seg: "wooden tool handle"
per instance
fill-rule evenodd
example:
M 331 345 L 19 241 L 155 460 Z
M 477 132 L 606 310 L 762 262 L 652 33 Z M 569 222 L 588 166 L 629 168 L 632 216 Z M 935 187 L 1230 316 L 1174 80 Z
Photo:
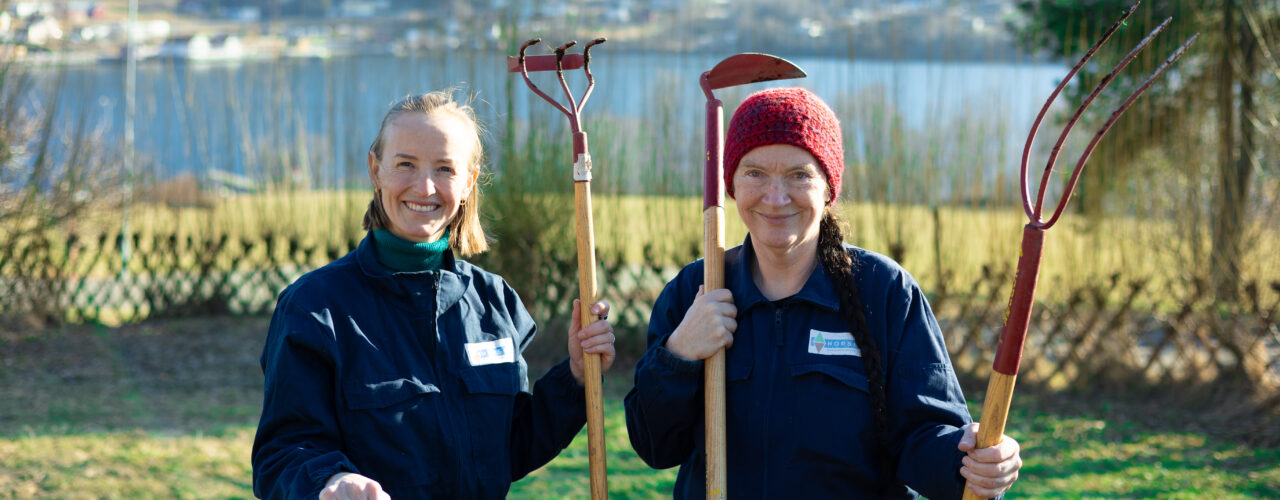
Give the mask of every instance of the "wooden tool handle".
M 986 448 L 997 444 L 1002 440 L 1011 403 L 1016 376 L 997 372 L 993 372 L 989 384 L 983 407 L 981 420 L 978 433 L 976 437 L 976 449 Z M 977 500 L 982 498 L 968 488 L 966 483 L 963 500 Z
M 706 151 L 704 174 L 704 294 L 724 287 L 724 252 L 723 165 L 722 146 L 724 141 L 723 128 L 723 106 L 721 101 L 713 97 L 707 85 L 708 73 L 702 75 L 703 89 L 707 92 L 705 137 Z M 727 496 L 726 400 L 725 391 L 725 353 L 723 348 L 704 361 L 704 413 L 706 492 L 707 498 L 721 500 Z
M 725 351 L 722 349 L 704 362 L 704 399 L 705 417 L 707 498 L 712 499 L 724 499 L 727 481 L 726 466 L 727 461 L 725 428 L 726 416 L 725 379 Z M 724 209 L 720 206 L 711 206 L 704 209 L 704 291 L 709 292 L 724 287 Z
M 599 354 L 585 353 L 584 358 L 584 380 L 586 400 L 591 499 L 603 500 L 608 498 L 606 456 L 605 452 L 601 362 Z M 589 312 L 596 299 L 596 292 L 593 221 L 591 206 L 590 181 L 575 182 L 575 221 L 577 237 L 581 325 L 585 327 L 598 319 Z

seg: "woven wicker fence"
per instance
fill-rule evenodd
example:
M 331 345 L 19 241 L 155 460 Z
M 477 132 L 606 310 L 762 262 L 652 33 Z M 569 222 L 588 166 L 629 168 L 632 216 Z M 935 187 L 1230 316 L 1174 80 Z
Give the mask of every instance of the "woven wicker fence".
M 1212 301 L 1203 282 L 1191 280 L 1185 296 L 1175 297 L 1178 307 L 1170 310 L 1139 304 L 1154 304 L 1176 290 L 1153 290 L 1144 279 L 1128 279 L 1117 273 L 1072 291 L 1065 302 L 1056 304 L 1036 303 L 1028 333 L 1019 381 L 1039 382 L 1050 386 L 1083 389 L 1107 388 L 1112 392 L 1124 392 L 1124 388 L 1157 384 L 1199 384 L 1225 378 L 1250 383 L 1262 392 L 1275 392 L 1280 378 L 1280 298 L 1263 304 L 1258 283 L 1244 283 L 1239 301 L 1227 304 Z M 948 345 L 959 369 L 973 376 L 987 376 L 1003 318 L 1011 274 L 986 268 L 968 293 L 934 297 L 934 305 L 948 337 Z M 1280 281 L 1264 285 L 1280 292 Z
M 1270 408 L 1280 407 L 1280 298 L 1264 303 L 1261 286 L 1280 291 L 1280 283 L 1245 283 L 1236 302 L 1225 304 L 1212 301 L 1202 283 L 1192 281 L 1168 310 L 1146 304 L 1168 303 L 1172 290 L 1154 290 L 1143 280 L 1117 274 L 1072 291 L 1064 303 L 1037 303 L 1029 332 L 1020 381 L 1056 388 L 1115 389 L 1170 384 L 1200 384 L 1226 379 L 1244 384 Z M 204 240 L 174 235 L 133 236 L 128 264 L 123 264 L 120 237 L 71 238 L 55 243 L 50 241 L 0 244 L 0 317 L 29 317 L 45 323 L 132 321 L 153 317 L 269 313 L 279 292 L 300 275 L 349 252 L 359 241 L 329 247 L 272 235 L 246 241 L 224 238 Z M 1007 268 L 988 267 L 967 291 L 932 292 L 930 297 L 959 372 L 974 377 L 987 375 L 1007 303 L 1011 277 Z M 643 351 L 648 318 L 653 300 L 682 263 L 694 259 L 698 249 L 690 247 L 684 255 L 660 257 L 648 248 L 644 265 L 628 264 L 606 255 L 600 256 L 598 274 L 600 297 L 611 302 L 621 356 L 636 357 Z M 536 342 L 533 348 L 562 353 L 568 305 L 577 292 L 575 256 L 570 253 L 529 256 L 520 272 L 505 272 L 490 265 L 498 260 L 484 255 L 477 263 L 510 278 L 545 334 L 558 340 Z

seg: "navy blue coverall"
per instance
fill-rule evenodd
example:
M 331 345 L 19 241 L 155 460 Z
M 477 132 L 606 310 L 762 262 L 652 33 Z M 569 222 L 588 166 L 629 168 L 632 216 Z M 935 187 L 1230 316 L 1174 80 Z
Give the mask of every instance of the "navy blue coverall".
M 726 351 L 727 453 L 727 486 L 730 498 L 914 498 L 921 494 L 932 499 L 960 498 L 965 483 L 959 472 L 963 455 L 957 448 L 963 426 L 971 420 L 936 320 L 915 280 L 890 258 L 846 244 L 849 254 L 857 259 L 855 278 L 872 337 L 884 361 L 889 432 L 881 440 L 873 417 L 866 366 L 841 314 L 830 276 L 820 264 L 797 294 L 779 301 L 768 301 L 752 281 L 751 266 L 754 256 L 749 236 L 743 245 L 727 251 L 725 279 L 739 313 L 733 346 Z M 705 498 L 705 470 L 702 361 L 681 360 L 664 347 L 667 339 L 683 319 L 703 280 L 703 261 L 687 265 L 660 295 L 650 318 L 648 349 L 636 366 L 635 386 L 625 398 L 626 421 L 632 445 L 643 460 L 656 469 L 681 465 L 674 491 L 675 498 Z
M 264 407 L 252 452 L 254 494 L 267 499 L 315 499 L 329 477 L 344 470 L 376 479 L 395 500 L 435 498 L 503 498 L 512 483 L 551 460 L 570 442 L 585 423 L 585 399 L 565 360 L 554 367 L 530 391 L 523 351 L 535 335 L 536 326 L 513 289 L 499 277 L 445 253 L 441 271 L 395 273 L 378 263 L 371 235 L 349 254 L 302 277 L 280 294 L 261 360 L 265 376 Z

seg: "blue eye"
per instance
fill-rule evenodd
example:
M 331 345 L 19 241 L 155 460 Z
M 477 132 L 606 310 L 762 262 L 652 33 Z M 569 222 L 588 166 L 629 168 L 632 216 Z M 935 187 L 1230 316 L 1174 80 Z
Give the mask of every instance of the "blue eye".
M 798 180 L 807 180 L 816 179 L 818 176 L 817 172 L 807 169 L 802 170 L 798 170 L 793 172 L 792 177 Z

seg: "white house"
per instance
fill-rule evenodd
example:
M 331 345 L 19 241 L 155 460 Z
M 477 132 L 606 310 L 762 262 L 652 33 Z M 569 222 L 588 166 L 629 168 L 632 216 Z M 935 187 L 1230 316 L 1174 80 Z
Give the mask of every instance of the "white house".
M 146 43 L 159 40 L 165 40 L 169 38 L 172 32 L 172 27 L 169 21 L 160 19 L 140 20 L 133 23 L 122 21 L 112 24 L 110 37 L 120 42 L 128 42 L 131 30 L 136 43 Z
M 49 16 L 33 16 L 26 29 L 26 43 L 34 45 L 45 45 L 54 40 L 61 40 L 64 34 L 56 20 Z
M 54 2 L 48 1 L 22 1 L 12 3 L 11 10 L 17 18 L 23 19 L 38 15 L 45 16 L 52 16 L 55 12 L 55 7 Z
M 183 59 L 191 61 L 221 61 L 242 59 L 245 55 L 244 48 L 239 37 L 232 35 L 216 35 L 212 36 L 201 34 L 188 37 L 171 38 L 162 45 L 159 56 L 168 58 Z

